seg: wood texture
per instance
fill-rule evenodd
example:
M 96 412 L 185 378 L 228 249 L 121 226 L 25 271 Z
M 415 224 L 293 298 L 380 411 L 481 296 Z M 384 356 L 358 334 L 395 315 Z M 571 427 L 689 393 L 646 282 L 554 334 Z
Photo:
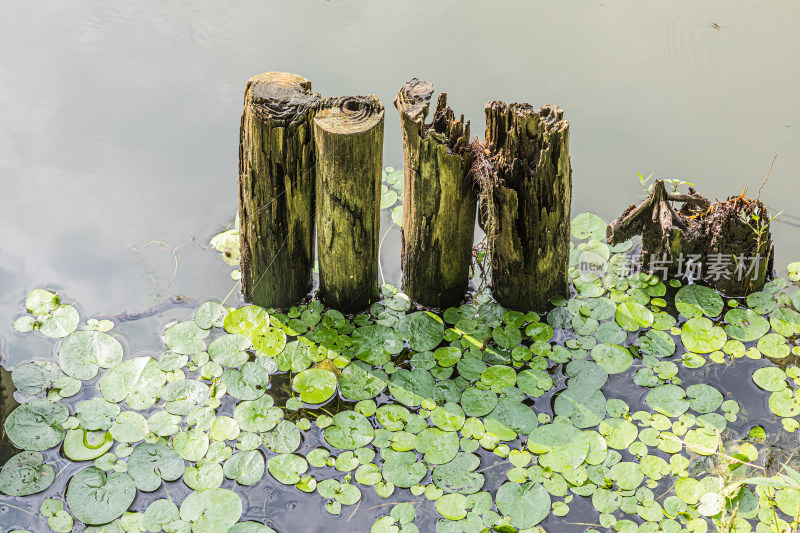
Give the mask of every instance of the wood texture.
M 702 281 L 730 296 L 742 296 L 751 292 L 761 290 L 771 273 L 774 254 L 769 226 L 769 213 L 762 202 L 741 195 L 713 203 L 690 187 L 689 194 L 669 193 L 663 180 L 656 180 L 648 198 L 638 204 L 630 206 L 607 227 L 607 241 L 613 245 L 639 235 L 643 238 L 640 263 L 643 270 L 679 278 L 691 277 L 690 282 Z M 759 225 L 767 223 L 759 236 Z M 675 202 L 684 204 L 678 209 Z M 759 220 L 752 218 L 753 213 L 758 216 Z M 689 261 L 696 265 L 690 268 Z
M 378 260 L 379 216 L 384 124 L 384 107 L 375 95 L 323 99 L 319 102 L 314 122 L 314 132 L 317 150 L 316 214 L 318 224 L 318 247 L 320 286 L 319 297 L 326 305 L 345 312 L 361 311 L 378 298 Z
M 308 294 L 312 287 L 312 271 L 314 260 L 314 213 L 315 156 L 312 121 L 319 95 L 311 91 L 311 81 L 291 73 L 269 72 L 249 79 L 246 89 L 240 134 L 239 184 L 240 237 L 242 288 L 245 301 L 269 308 L 285 308 L 295 304 Z
M 425 123 L 433 88 L 432 84 L 413 78 L 401 88 L 393 103 L 400 113 L 404 158 L 404 188 L 401 259 L 403 276 L 402 289 L 415 302 L 425 306 L 441 308 L 457 305 L 464 298 L 468 285 L 475 223 L 477 196 L 468 174 L 473 158 L 468 146 L 469 136 L 469 122 L 465 122 L 463 115 L 458 121 L 446 102 L 446 93 L 440 93 L 431 125 Z
M 492 253 L 492 293 L 503 306 L 522 311 L 546 311 L 551 298 L 557 295 L 567 296 L 568 286 L 567 270 L 569 257 L 571 190 L 571 169 L 569 153 L 569 125 L 563 118 L 563 111 L 556 106 L 545 106 L 537 110 L 528 104 L 506 104 L 502 102 L 490 102 L 485 105 L 487 159 L 493 183 L 491 198 L 484 200 L 493 202 L 492 208 L 481 207 L 482 213 L 492 213 L 491 220 L 483 222 L 489 236 Z

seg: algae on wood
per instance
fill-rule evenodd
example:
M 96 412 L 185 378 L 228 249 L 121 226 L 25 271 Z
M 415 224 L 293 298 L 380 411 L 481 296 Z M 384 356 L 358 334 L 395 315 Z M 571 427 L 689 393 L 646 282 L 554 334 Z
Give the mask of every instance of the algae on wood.
M 314 132 L 317 150 L 316 215 L 318 223 L 318 246 L 320 287 L 319 291 L 320 299 L 328 306 L 347 312 L 361 311 L 378 298 L 378 260 L 379 215 L 384 123 L 384 107 L 375 95 L 326 98 L 319 102 L 314 122 Z
M 762 289 L 772 270 L 773 249 L 769 227 L 769 215 L 765 205 L 757 199 L 750 199 L 743 194 L 713 203 L 690 187 L 688 195 L 668 192 L 663 180 L 656 180 L 648 198 L 638 204 L 630 206 L 607 227 L 607 241 L 613 245 L 638 235 L 642 236 L 642 247 L 639 264 L 645 271 L 671 277 L 688 278 L 692 281 L 703 281 L 729 296 L 742 296 Z M 674 202 L 683 203 L 679 210 L 675 208 Z
M 245 301 L 265 307 L 285 308 L 295 304 L 308 294 L 312 287 L 312 271 L 314 260 L 314 204 L 315 156 L 312 121 L 319 94 L 311 91 L 311 81 L 291 73 L 269 72 L 250 78 L 246 87 L 240 135 L 239 176 L 239 198 L 242 289 Z
M 530 104 L 508 104 L 494 101 L 485 105 L 486 125 L 485 157 L 479 156 L 479 164 L 487 168 L 478 171 L 484 174 L 481 212 L 492 252 L 492 293 L 503 306 L 524 311 L 545 311 L 552 296 L 567 296 L 570 233 L 571 171 L 569 152 L 569 123 L 563 120 L 563 112 L 558 106 L 545 106 L 536 111 Z
M 440 93 L 432 124 L 424 124 L 433 90 L 433 84 L 415 78 L 405 83 L 393 102 L 400 113 L 404 155 L 404 192 L 401 257 L 403 277 L 402 288 L 413 301 L 425 306 L 443 308 L 456 305 L 464 298 L 468 284 L 474 232 L 477 198 L 472 181 L 468 174 L 473 158 L 469 145 L 469 122 L 465 122 L 463 115 L 458 121 L 446 102 L 446 93 Z

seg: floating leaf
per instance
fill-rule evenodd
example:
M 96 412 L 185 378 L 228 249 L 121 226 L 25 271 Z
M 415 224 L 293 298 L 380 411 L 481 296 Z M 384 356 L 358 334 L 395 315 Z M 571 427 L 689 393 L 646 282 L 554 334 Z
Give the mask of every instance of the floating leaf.
M 714 326 L 712 322 L 708 318 L 702 317 L 689 319 L 684 325 L 681 332 L 681 339 L 685 347 L 689 350 L 696 353 L 708 353 L 721 349 L 724 345 L 727 338 L 725 330 L 718 326 Z
M 426 311 L 422 311 L 405 315 L 399 320 L 396 326 L 396 331 L 402 338 L 407 339 L 411 348 L 416 351 L 422 352 L 436 348 L 443 339 L 444 331 L 444 327 L 441 319 L 432 313 Z
M 271 475 L 279 482 L 288 485 L 294 485 L 300 481 L 300 475 L 304 474 L 308 469 L 308 464 L 304 458 L 293 454 L 279 454 L 269 459 L 268 464 L 268 468 Z
M 80 380 L 88 380 L 94 378 L 97 373 L 98 367 L 110 368 L 119 363 L 123 356 L 123 350 L 121 344 L 115 339 L 106 333 L 95 331 L 76 331 L 66 336 L 61 343 L 58 352 L 59 362 L 62 369 L 67 375 Z
M 776 392 L 784 390 L 787 386 L 785 373 L 782 369 L 775 367 L 764 367 L 754 371 L 753 378 L 754 382 L 761 388 L 767 391 Z
M 373 368 L 368 364 L 362 361 L 357 361 L 352 362 L 344 368 L 338 377 L 338 382 L 341 393 L 344 397 L 350 400 L 357 401 L 366 400 L 377 396 L 384 391 L 388 384 L 388 375 L 382 370 Z
M 641 304 L 629 300 L 619 304 L 615 313 L 615 320 L 622 328 L 628 331 L 636 331 L 640 328 L 647 328 L 651 326 L 654 318 L 652 312 Z
M 770 327 L 769 322 L 756 312 L 750 309 L 732 309 L 725 314 L 725 319 L 729 324 L 724 328 L 729 337 L 745 342 L 755 341 L 760 338 L 768 332 Z
M 18 454 L 7 460 L 0 471 L 0 491 L 7 495 L 16 497 L 34 494 L 44 491 L 54 482 L 56 474 L 54 467 L 44 463 L 44 458 L 41 453 L 33 451 L 27 451 Z
M 292 389 L 296 392 L 300 394 L 300 399 L 304 402 L 312 404 L 319 404 L 323 403 L 329 399 L 335 394 L 337 385 L 337 376 L 331 371 L 321 368 L 310 368 L 296 375 L 292 381 Z
M 224 473 L 227 478 L 236 480 L 241 485 L 247 486 L 255 484 L 263 477 L 265 470 L 265 459 L 261 452 L 256 449 L 251 451 L 242 451 L 234 454 L 231 458 L 226 461 L 224 468 Z
M 148 493 L 157 490 L 161 485 L 162 480 L 171 481 L 179 479 L 182 475 L 185 467 L 184 460 L 171 448 L 160 444 L 140 443 L 135 447 L 128 460 L 128 473 L 134 481 L 138 489 Z
M 481 490 L 485 482 L 484 475 L 474 471 L 480 466 L 480 458 L 475 454 L 463 452 L 458 452 L 454 459 L 444 464 L 437 465 L 432 472 L 432 481 L 440 488 L 446 492 L 452 492 L 462 494 L 472 494 Z
M 181 504 L 180 515 L 183 521 L 192 522 L 192 533 L 216 533 L 220 531 L 226 531 L 238 521 L 242 514 L 243 506 L 241 499 L 236 493 L 230 490 L 219 488 L 212 488 L 191 493 Z
M 422 401 L 433 397 L 433 392 L 435 381 L 432 375 L 428 371 L 421 369 L 412 369 L 414 370 L 401 369 L 392 374 L 389 381 L 389 391 L 393 398 L 405 405 L 413 407 L 421 405 Z
M 202 329 L 193 321 L 184 321 L 173 325 L 165 329 L 163 335 L 163 339 L 167 347 L 174 352 L 178 354 L 191 355 L 198 353 L 206 349 L 206 345 L 204 340 L 209 334 L 208 330 Z
M 499 511 L 505 515 L 509 516 L 513 525 L 519 529 L 531 528 L 541 522 L 549 513 L 551 500 L 550 496 L 542 485 L 538 483 L 527 483 L 523 485 L 511 482 L 506 482 L 498 489 L 495 499 Z
M 578 239 L 603 240 L 606 238 L 606 223 L 596 214 L 589 212 L 585 212 L 574 217 L 571 223 L 571 232 L 574 237 Z
M 655 411 L 669 417 L 677 417 L 684 413 L 688 410 L 690 405 L 686 399 L 686 393 L 683 388 L 671 384 L 667 384 L 653 388 L 648 394 L 646 398 L 646 403 Z
M 79 323 L 80 319 L 78 311 L 71 305 L 60 305 L 59 307 L 48 314 L 41 316 L 39 330 L 45 335 L 49 337 L 58 339 L 63 338 L 75 331 Z
M 28 396 L 35 396 L 47 390 L 52 388 L 57 380 L 64 376 L 59 366 L 49 361 L 33 361 L 19 365 L 12 371 L 11 376 L 14 385 L 18 391 Z
M 20 405 L 9 414 L 4 423 L 5 433 L 14 445 L 25 450 L 36 451 L 43 451 L 59 445 L 65 436 L 65 432 L 62 426 L 69 416 L 68 408 L 63 403 L 44 400 L 33 400 L 27 403 Z
M 362 415 L 353 411 L 342 411 L 333 416 L 333 425 L 325 429 L 324 434 L 325 440 L 334 447 L 341 449 L 356 449 L 369 444 L 373 439 L 375 435 L 375 431 L 369 421 Z
M 592 349 L 591 354 L 592 358 L 609 374 L 621 373 L 630 367 L 633 361 L 633 357 L 629 351 L 620 345 L 604 343 L 596 346 Z
M 704 316 L 715 317 L 721 313 L 724 305 L 723 300 L 717 292 L 710 288 L 705 286 L 692 284 L 682 287 L 677 293 L 675 297 L 675 304 L 678 311 L 685 317 L 690 319 Z
M 105 472 L 92 466 L 78 472 L 70 479 L 66 493 L 66 500 L 70 510 L 77 519 L 88 525 L 105 524 L 121 516 L 131 505 L 136 495 L 136 489 L 133 479 L 125 473 L 114 472 L 106 476 Z
M 55 293 L 48 291 L 44 289 L 36 288 L 29 293 L 26 299 L 25 305 L 28 311 L 34 315 L 42 315 L 48 313 L 57 309 L 60 303 L 59 298 Z

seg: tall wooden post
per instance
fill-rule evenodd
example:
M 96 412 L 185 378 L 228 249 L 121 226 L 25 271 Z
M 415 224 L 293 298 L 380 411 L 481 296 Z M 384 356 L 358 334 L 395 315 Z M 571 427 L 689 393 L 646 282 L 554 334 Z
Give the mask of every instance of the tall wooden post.
M 563 118 L 563 112 L 558 106 L 546 106 L 536 110 L 528 104 L 507 104 L 500 102 L 490 102 L 485 105 L 487 158 L 493 175 L 491 209 L 482 209 L 483 213 L 492 212 L 491 220 L 484 221 L 492 251 L 492 279 L 494 296 L 503 306 L 524 311 L 545 311 L 552 296 L 567 295 L 570 233 L 571 183 L 568 124 Z
M 317 149 L 316 217 L 318 222 L 318 244 L 320 287 L 320 298 L 326 305 L 344 311 L 354 312 L 363 310 L 378 297 L 378 261 L 379 215 L 384 124 L 384 107 L 375 95 L 326 98 L 319 102 L 314 122 L 314 133 Z
M 402 238 L 402 252 L 403 290 L 414 301 L 425 306 L 443 308 L 458 304 L 464 297 L 468 284 L 475 223 L 477 196 L 468 174 L 473 157 L 469 145 L 469 122 L 465 122 L 463 115 L 456 121 L 454 112 L 446 105 L 446 93 L 440 93 L 432 124 L 424 124 L 433 90 L 433 84 L 414 78 L 406 83 L 399 91 L 394 103 L 400 114 L 404 155 L 404 192 Z
M 250 78 L 246 87 L 240 134 L 239 179 L 240 245 L 241 255 L 242 290 L 246 301 L 265 307 L 285 308 L 295 304 L 310 292 L 312 285 L 312 271 L 314 259 L 314 213 L 315 156 L 312 121 L 319 94 L 311 91 L 311 81 L 291 73 L 269 72 Z

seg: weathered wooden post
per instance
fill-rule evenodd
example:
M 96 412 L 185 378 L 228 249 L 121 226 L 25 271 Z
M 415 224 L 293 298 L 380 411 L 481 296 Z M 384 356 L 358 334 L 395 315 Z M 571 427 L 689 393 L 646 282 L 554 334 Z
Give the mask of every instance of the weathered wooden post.
M 242 289 L 245 300 L 266 307 L 284 308 L 295 304 L 310 292 L 312 285 L 312 271 L 314 259 L 314 213 L 315 154 L 312 124 L 318 93 L 311 92 L 311 81 L 291 73 L 269 72 L 251 78 L 247 83 L 240 133 L 239 188 L 240 238 Z
M 771 273 L 774 253 L 769 225 L 770 220 L 767 208 L 758 198 L 752 199 L 743 194 L 713 203 L 690 187 L 687 195 L 668 191 L 663 180 L 656 180 L 648 197 L 638 204 L 630 206 L 607 227 L 607 241 L 613 245 L 638 235 L 642 236 L 641 266 L 647 271 L 680 278 L 691 277 L 693 281 L 704 281 L 729 296 L 742 296 L 762 289 Z M 676 202 L 684 204 L 679 209 L 674 206 Z
M 347 96 L 320 100 L 314 120 L 314 133 L 317 149 L 316 213 L 317 222 L 320 287 L 320 299 L 328 306 L 344 311 L 354 312 L 363 310 L 378 297 L 378 260 L 379 214 L 384 124 L 384 107 L 375 95 L 363 96 Z
M 570 233 L 571 171 L 569 152 L 569 125 L 563 118 L 563 112 L 558 106 L 545 106 L 537 110 L 528 104 L 506 104 L 502 102 L 490 102 L 485 105 L 486 127 L 485 191 L 482 195 L 482 213 L 491 248 L 493 295 L 503 306 L 524 311 L 545 311 L 552 296 L 567 295 Z
M 468 284 L 474 232 L 477 198 L 471 179 L 468 175 L 473 156 L 469 146 L 469 122 L 465 122 L 463 115 L 457 121 L 454 112 L 446 105 L 446 93 L 440 93 L 432 124 L 424 124 L 433 90 L 432 84 L 415 78 L 405 83 L 393 102 L 400 113 L 404 155 L 404 192 L 401 259 L 403 276 L 402 289 L 414 301 L 425 306 L 444 308 L 458 304 L 464 297 Z

